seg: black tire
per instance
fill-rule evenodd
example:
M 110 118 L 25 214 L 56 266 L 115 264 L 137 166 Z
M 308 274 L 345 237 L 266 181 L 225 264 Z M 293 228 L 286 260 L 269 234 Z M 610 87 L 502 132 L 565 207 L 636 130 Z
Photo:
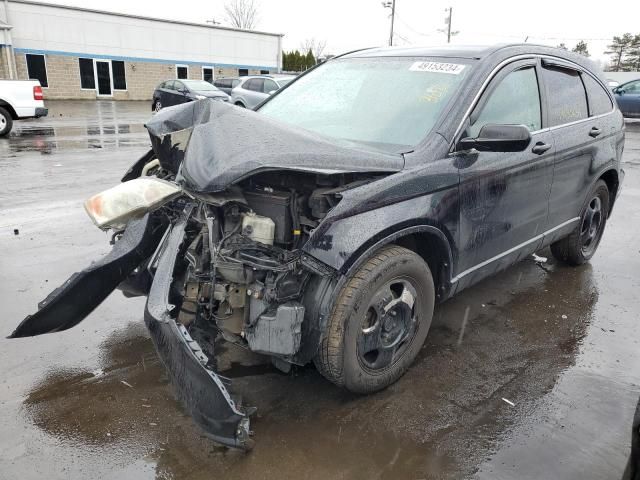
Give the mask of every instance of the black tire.
M 590 192 L 581 212 L 580 219 L 574 231 L 568 236 L 552 244 L 550 248 L 553 255 L 558 261 L 574 266 L 581 265 L 590 260 L 597 249 L 605 229 L 609 208 L 609 191 L 606 183 L 602 180 L 598 180 Z
M 4 108 L 0 106 L 0 137 L 8 135 L 12 129 L 13 121 L 11 114 Z
M 152 111 L 157 113 L 159 111 L 162 109 L 162 105 L 160 100 L 158 99 L 156 99 L 153 104 L 152 107 Z
M 322 375 L 335 384 L 357 393 L 369 393 L 386 388 L 402 376 L 414 360 L 423 345 L 432 321 L 435 298 L 435 290 L 430 269 L 420 256 L 406 248 L 390 245 L 380 249 L 361 265 L 338 294 L 334 308 L 321 339 L 319 350 L 314 362 Z M 377 326 L 380 345 L 377 350 L 365 351 L 372 346 Z M 413 295 L 413 307 L 401 300 Z M 390 309 L 391 302 L 398 302 Z M 387 329 L 390 319 L 393 325 Z M 396 324 L 400 324 L 399 331 Z
M 244 104 L 243 103 L 238 101 L 238 102 L 235 103 L 235 105 L 242 108 L 246 108 Z

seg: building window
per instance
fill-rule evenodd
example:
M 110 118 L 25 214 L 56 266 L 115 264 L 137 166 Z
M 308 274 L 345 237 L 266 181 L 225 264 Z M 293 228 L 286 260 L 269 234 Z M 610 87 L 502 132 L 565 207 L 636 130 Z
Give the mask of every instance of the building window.
M 26 54 L 26 59 L 28 75 L 29 79 L 34 79 L 39 80 L 42 87 L 48 87 L 46 67 L 45 59 L 44 55 L 38 54 Z
M 112 66 L 113 86 L 114 90 L 126 90 L 127 88 L 125 70 L 125 61 L 120 61 L 112 60 Z
M 202 67 L 202 70 L 203 80 L 213 84 L 214 80 L 214 72 L 213 67 Z
M 239 69 L 238 71 L 238 75 L 241 76 L 248 76 L 248 69 Z
M 178 79 L 188 79 L 188 66 L 184 65 L 176 65 L 176 75 Z
M 269 70 L 260 70 L 260 74 L 265 75 L 270 73 Z
M 95 83 L 94 70 L 93 59 L 85 58 L 79 58 L 79 66 L 80 74 L 81 88 L 86 89 L 95 89 Z

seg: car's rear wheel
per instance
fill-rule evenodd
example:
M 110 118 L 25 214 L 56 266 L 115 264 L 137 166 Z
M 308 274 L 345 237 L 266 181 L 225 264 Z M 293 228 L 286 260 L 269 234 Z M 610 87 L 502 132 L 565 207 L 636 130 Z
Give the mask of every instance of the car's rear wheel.
M 348 281 L 338 294 L 334 309 L 328 321 L 315 362 L 318 369 L 330 381 L 351 391 L 359 393 L 369 393 L 385 388 L 401 377 L 411 364 L 422 347 L 431 323 L 435 298 L 435 291 L 432 276 L 428 266 L 421 257 L 409 250 L 398 246 L 385 246 L 370 257 Z
M 12 128 L 13 120 L 9 112 L 4 108 L 0 106 L 0 136 L 5 136 L 9 134 Z
M 588 196 L 587 201 L 581 213 L 580 219 L 574 231 L 568 236 L 552 244 L 551 251 L 556 259 L 567 264 L 576 266 L 585 263 L 595 254 L 605 229 L 609 206 L 609 190 L 604 180 L 599 180 L 595 185 Z

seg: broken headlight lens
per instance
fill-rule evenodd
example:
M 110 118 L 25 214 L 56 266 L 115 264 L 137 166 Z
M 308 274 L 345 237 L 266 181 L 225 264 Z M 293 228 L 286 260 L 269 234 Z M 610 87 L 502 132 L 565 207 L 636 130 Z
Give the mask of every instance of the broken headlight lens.
M 139 178 L 125 182 L 91 197 L 84 204 L 86 211 L 93 221 L 99 228 L 104 229 L 123 226 L 132 218 L 139 216 L 164 204 L 180 195 L 182 191 L 180 187 L 173 183 L 155 178 Z

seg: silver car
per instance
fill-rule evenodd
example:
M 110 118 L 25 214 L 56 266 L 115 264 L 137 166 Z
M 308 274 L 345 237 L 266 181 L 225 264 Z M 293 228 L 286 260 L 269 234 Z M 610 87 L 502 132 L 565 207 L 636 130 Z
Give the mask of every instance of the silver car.
M 268 96 L 286 85 L 293 80 L 296 76 L 281 76 L 262 75 L 258 76 L 250 76 L 242 77 L 242 82 L 231 90 L 231 102 L 238 106 L 252 109 L 265 100 Z

